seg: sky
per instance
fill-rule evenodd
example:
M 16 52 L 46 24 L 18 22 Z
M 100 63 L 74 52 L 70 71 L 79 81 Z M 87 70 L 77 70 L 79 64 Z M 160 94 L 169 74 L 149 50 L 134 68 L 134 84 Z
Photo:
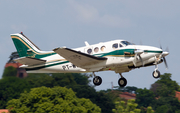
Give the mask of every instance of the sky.
M 122 39 L 127 40 L 136 44 L 140 44 L 158 47 L 162 46 L 164 50 L 168 47 L 170 53 L 166 58 L 169 67 L 166 71 L 164 63 L 158 65 L 161 74 L 168 73 L 172 73 L 172 79 L 180 84 L 180 71 L 179 66 L 180 60 L 179 58 L 180 54 L 179 50 L 180 34 L 180 6 L 179 8 L 180 0 L 175 0 L 171 1 L 167 0 L 105 0 L 60 0 L 55 0 L 51 1 L 47 0 L 0 0 L 0 40 L 0 79 L 5 65 L 9 58 L 10 54 L 16 50 L 11 39 L 10 34 L 18 33 L 22 32 L 42 50 L 46 51 L 52 50 L 56 48 L 65 46 L 69 48 L 76 48 L 85 46 L 84 41 L 86 41 L 90 44 L 94 44 L 113 40 Z M 123 73 L 123 76 L 128 80 L 127 86 L 134 86 L 140 88 L 145 88 L 149 89 L 153 83 L 157 80 L 152 77 L 152 73 L 156 66 L 152 66 L 133 70 L 127 73 Z M 121 77 L 113 71 L 106 71 L 104 72 L 97 72 L 96 75 L 101 76 L 103 81 L 101 85 L 96 87 L 96 90 L 110 89 L 112 85 L 118 86 L 117 80 Z

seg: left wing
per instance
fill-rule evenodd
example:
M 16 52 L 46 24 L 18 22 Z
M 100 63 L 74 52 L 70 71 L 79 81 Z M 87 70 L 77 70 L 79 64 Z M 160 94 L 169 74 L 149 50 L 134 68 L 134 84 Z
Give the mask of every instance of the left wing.
M 66 59 L 67 60 L 69 61 L 75 65 L 82 68 L 85 66 L 96 64 L 106 60 L 108 59 L 103 57 L 98 57 L 91 55 L 80 52 L 67 48 L 57 48 L 53 50 L 55 52 Z

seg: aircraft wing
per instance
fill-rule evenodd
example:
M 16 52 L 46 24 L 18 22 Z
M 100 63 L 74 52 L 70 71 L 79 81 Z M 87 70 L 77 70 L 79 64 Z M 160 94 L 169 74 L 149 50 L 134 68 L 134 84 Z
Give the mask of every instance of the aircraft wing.
M 82 68 L 85 66 L 91 65 L 101 62 L 105 60 L 107 60 L 107 58 L 102 57 L 98 57 L 84 53 L 80 52 L 67 48 L 57 48 L 53 50 L 55 52 L 66 59 L 67 60 L 74 64 L 75 65 L 79 67 L 83 67 Z
M 46 60 L 43 60 L 29 57 L 23 57 L 13 60 L 22 64 L 30 66 L 42 64 L 45 64 Z

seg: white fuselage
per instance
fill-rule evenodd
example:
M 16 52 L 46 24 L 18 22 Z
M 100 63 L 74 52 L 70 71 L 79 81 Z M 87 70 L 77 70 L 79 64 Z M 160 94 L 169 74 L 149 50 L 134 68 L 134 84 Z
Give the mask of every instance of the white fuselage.
M 154 64 L 157 60 L 160 61 L 159 57 L 162 53 L 162 50 L 158 48 L 150 46 L 136 45 L 127 45 L 121 42 L 124 40 L 117 40 L 113 41 L 102 43 L 92 45 L 88 45 L 88 44 L 84 47 L 77 48 L 72 50 L 80 51 L 80 52 L 92 55 L 99 57 L 105 57 L 108 59 L 104 61 L 99 63 L 85 66 L 82 68 L 76 66 L 62 57 L 58 54 L 56 54 L 42 58 L 43 60 L 47 60 L 45 64 L 41 65 L 30 66 L 26 67 L 27 71 L 31 73 L 68 73 L 66 72 L 73 73 L 81 73 L 92 72 L 105 71 L 109 70 L 114 71 L 117 73 L 121 73 L 130 71 L 132 69 L 144 66 L 154 65 Z M 144 52 L 139 54 L 138 55 L 137 57 L 135 57 L 135 52 L 133 52 L 137 50 L 141 50 Z M 21 67 L 25 67 L 24 65 Z M 157 62 L 160 63 L 162 62 Z

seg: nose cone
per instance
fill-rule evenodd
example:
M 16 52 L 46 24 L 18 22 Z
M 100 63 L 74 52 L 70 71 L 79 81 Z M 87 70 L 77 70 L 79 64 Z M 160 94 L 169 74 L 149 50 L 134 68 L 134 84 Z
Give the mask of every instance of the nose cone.
M 164 57 L 170 54 L 168 53 L 170 52 L 165 51 L 162 53 L 162 57 Z

